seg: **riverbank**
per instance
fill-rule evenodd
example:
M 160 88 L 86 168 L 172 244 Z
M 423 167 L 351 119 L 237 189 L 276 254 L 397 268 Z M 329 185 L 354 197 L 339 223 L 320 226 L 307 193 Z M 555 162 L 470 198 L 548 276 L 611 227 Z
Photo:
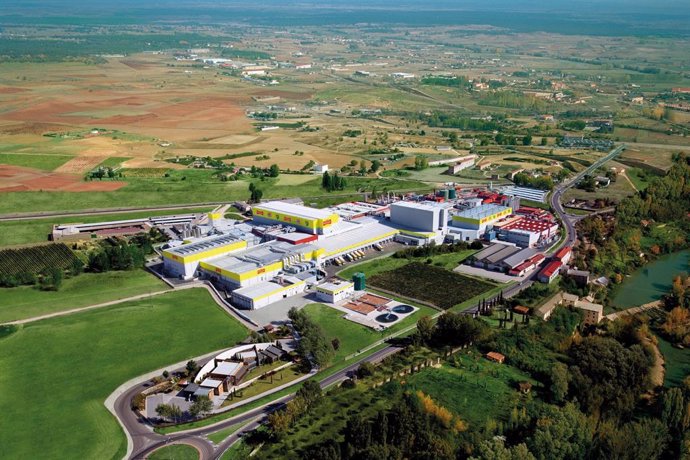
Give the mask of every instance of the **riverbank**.
M 624 280 L 620 285 L 615 288 L 610 304 L 614 311 L 618 311 L 659 300 L 671 289 L 673 278 L 681 273 L 690 271 L 690 248 L 682 251 L 664 255 L 640 268 Z

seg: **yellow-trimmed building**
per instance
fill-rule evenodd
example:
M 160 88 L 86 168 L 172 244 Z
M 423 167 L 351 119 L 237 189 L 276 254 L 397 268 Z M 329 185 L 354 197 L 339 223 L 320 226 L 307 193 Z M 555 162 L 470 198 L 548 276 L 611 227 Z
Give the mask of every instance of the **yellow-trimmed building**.
M 453 216 L 451 222 L 453 226 L 461 228 L 484 231 L 486 227 L 512 214 L 512 208 L 494 204 L 487 204 L 463 211 Z
M 184 279 L 190 279 L 194 277 L 202 261 L 217 257 L 219 257 L 246 249 L 248 245 L 248 242 L 233 235 L 223 235 L 206 238 L 172 248 L 163 251 L 164 270 L 167 275 L 173 277 L 178 277 Z
M 354 283 L 347 281 L 339 281 L 337 282 L 333 282 L 325 283 L 315 287 L 316 295 L 322 301 L 330 303 L 336 303 L 345 299 L 353 295 L 354 293 Z
M 259 204 L 253 207 L 252 211 L 253 215 L 253 219 L 256 223 L 268 225 L 275 225 L 280 224 L 294 227 L 301 231 L 313 234 L 326 235 L 333 232 L 336 224 L 340 221 L 340 216 L 332 211 L 312 208 L 285 202 L 276 201 Z
M 318 266 L 318 259 L 324 251 L 311 244 L 297 245 L 276 241 L 272 241 L 267 243 L 255 246 L 245 251 L 201 262 L 199 268 L 206 277 L 230 289 L 255 285 L 271 280 L 281 272 L 291 269 L 295 273 L 305 271 Z
M 279 300 L 293 296 L 302 292 L 306 289 L 306 282 L 295 277 L 284 276 L 250 286 L 234 290 L 231 295 L 232 303 L 239 308 L 243 309 L 252 310 L 258 309 L 279 301 Z

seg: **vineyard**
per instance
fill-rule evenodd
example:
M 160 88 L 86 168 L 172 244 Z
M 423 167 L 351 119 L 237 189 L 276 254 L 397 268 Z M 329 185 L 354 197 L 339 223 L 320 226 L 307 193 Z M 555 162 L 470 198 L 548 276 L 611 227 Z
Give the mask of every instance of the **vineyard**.
M 370 285 L 397 293 L 403 296 L 432 303 L 440 308 L 448 309 L 493 288 L 495 285 L 472 278 L 467 277 L 440 267 L 413 262 L 393 270 L 376 274 L 370 278 Z
M 64 244 L 59 243 L 18 249 L 10 249 L 0 250 L 0 275 L 16 275 L 20 273 L 26 273 L 39 274 L 44 270 L 50 268 L 55 268 L 66 269 L 71 267 L 76 257 L 74 253 Z

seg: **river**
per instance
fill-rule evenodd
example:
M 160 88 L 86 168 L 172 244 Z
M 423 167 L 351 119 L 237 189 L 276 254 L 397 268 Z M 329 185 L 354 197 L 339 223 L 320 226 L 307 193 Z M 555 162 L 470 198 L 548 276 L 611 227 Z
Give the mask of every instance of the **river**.
M 655 261 L 644 266 L 625 279 L 617 289 L 611 305 L 619 309 L 642 305 L 659 299 L 671 289 L 673 277 L 681 273 L 690 271 L 690 250 L 682 251 L 662 256 Z

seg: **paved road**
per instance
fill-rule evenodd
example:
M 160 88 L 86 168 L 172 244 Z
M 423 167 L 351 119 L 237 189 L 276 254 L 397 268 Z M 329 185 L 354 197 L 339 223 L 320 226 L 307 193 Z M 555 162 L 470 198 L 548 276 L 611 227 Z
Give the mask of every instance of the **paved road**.
M 201 460 L 208 460 L 217 458 L 244 434 L 256 428 L 268 414 L 282 407 L 293 398 L 294 394 L 288 395 L 234 417 L 230 418 L 209 426 L 167 435 L 161 435 L 153 432 L 151 426 L 143 419 L 138 417 L 130 408 L 130 402 L 135 395 L 146 389 L 146 383 L 133 386 L 117 398 L 115 402 L 115 412 L 132 439 L 132 459 L 142 459 L 157 449 L 173 443 L 189 444 L 197 448 L 201 454 Z M 343 380 L 353 373 L 363 361 L 378 362 L 390 355 L 399 352 L 402 348 L 389 346 L 370 355 L 355 361 L 347 367 L 324 379 L 320 384 L 324 388 Z M 215 447 L 205 436 L 240 423 L 249 423 L 245 427 Z M 204 365 L 205 361 L 199 361 L 200 365 Z
M 590 174 L 604 164 L 622 153 L 625 149 L 627 145 L 623 144 L 612 150 L 605 156 L 598 160 L 589 167 L 575 176 L 556 187 L 550 197 L 550 204 L 557 216 L 562 220 L 566 233 L 566 237 L 562 239 L 560 246 L 566 245 L 573 246 L 577 238 L 575 223 L 587 216 L 579 215 L 579 216 L 568 214 L 563 207 L 561 200 L 564 192 L 574 185 L 586 175 Z

